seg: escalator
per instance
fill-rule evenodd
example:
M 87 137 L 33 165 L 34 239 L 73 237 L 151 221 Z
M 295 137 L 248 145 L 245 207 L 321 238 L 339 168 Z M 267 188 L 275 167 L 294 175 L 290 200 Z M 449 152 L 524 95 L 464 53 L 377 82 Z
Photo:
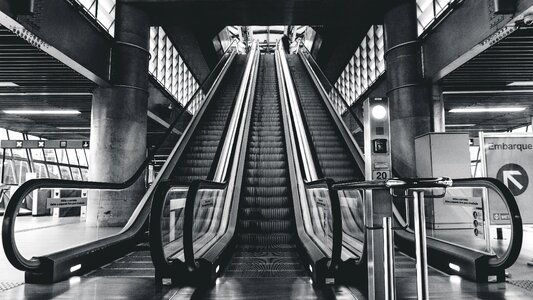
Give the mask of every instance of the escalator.
M 225 275 L 231 277 L 297 277 L 306 275 L 301 263 L 297 249 L 295 223 L 290 188 L 291 190 L 283 128 L 281 110 L 276 73 L 274 55 L 261 55 L 259 65 L 246 158 L 243 182 L 243 187 L 238 214 L 236 234 L 236 247 L 232 258 L 225 271 Z
M 195 179 L 206 179 L 213 174 L 212 166 L 216 164 L 224 139 L 236 95 L 242 80 L 246 56 L 237 54 L 237 50 L 233 42 L 213 70 L 177 115 L 166 131 L 164 139 L 168 138 L 176 126 L 185 120 L 184 128 L 180 128 L 183 132 L 157 177 L 143 197 L 124 228 L 110 230 L 111 234 L 101 236 L 97 233 L 104 230 L 95 227 L 96 239 L 70 244 L 64 241 L 60 249 L 51 240 L 51 253 L 41 253 L 30 258 L 21 253 L 15 238 L 15 225 L 16 217 L 23 201 L 32 191 L 42 188 L 57 188 L 103 190 L 121 190 L 127 188 L 137 181 L 142 175 L 158 149 L 165 141 L 160 141 L 159 146 L 151 149 L 145 161 L 129 179 L 122 183 L 90 182 L 48 179 L 29 180 L 19 188 L 8 205 L 2 228 L 2 240 L 6 256 L 14 267 L 26 272 L 26 282 L 57 282 L 73 276 L 84 274 L 94 270 L 93 274 L 97 276 L 114 276 L 124 271 L 135 276 L 153 276 L 154 272 L 152 267 L 139 268 L 130 258 L 137 257 L 147 258 L 147 221 L 151 214 L 151 205 L 155 196 L 156 187 L 167 182 L 181 182 L 185 184 Z M 86 225 L 80 222 L 79 227 L 83 229 Z M 194 111 L 192 118 L 187 111 Z M 121 259 L 125 254 L 129 257 Z
M 172 181 L 186 184 L 198 179 L 206 179 L 214 173 L 213 163 L 216 159 L 216 156 L 226 131 L 229 118 L 241 82 L 245 64 L 246 56 L 237 56 L 234 63 L 230 67 L 228 71 L 228 75 L 224 78 L 219 89 L 215 95 L 213 100 L 213 104 L 208 107 L 202 122 L 197 127 L 192 137 L 180 158 L 171 175 Z
M 340 103 L 347 115 L 351 114 L 362 130 L 363 126 L 336 89 L 327 79 L 311 56 L 308 50 L 302 47 L 298 54 L 288 55 L 287 59 L 303 115 L 303 122 L 307 129 L 310 142 L 314 148 L 315 154 L 314 159 L 320 167 L 323 177 L 331 178 L 337 183 L 330 186 L 340 200 L 342 209 L 343 235 L 343 261 L 349 261 L 350 252 L 354 253 L 356 262 L 361 262 L 366 248 L 363 208 L 364 190 L 343 188 L 344 183 L 354 182 L 354 187 L 358 178 L 364 178 L 364 161 L 355 141 L 344 124 L 336 106 Z M 486 281 L 495 276 L 500 280 L 504 279 L 505 268 L 510 267 L 516 260 L 521 247 L 522 238 L 520 214 L 514 197 L 502 183 L 492 178 L 454 179 L 454 188 L 479 189 L 487 189 L 494 199 L 501 202 L 512 217 L 508 223 L 512 229 L 509 246 L 503 253 L 495 254 L 490 247 L 483 251 L 455 242 L 428 236 L 427 240 L 428 252 L 428 261 L 431 266 L 449 274 L 459 275 L 474 281 Z M 415 256 L 414 231 L 410 228 L 413 224 L 406 223 L 394 205 L 394 215 L 397 227 L 404 230 L 395 230 L 395 245 L 403 252 Z
M 287 55 L 287 60 L 304 115 L 304 120 L 307 126 L 320 168 L 318 172 L 319 177 L 331 178 L 337 182 L 364 178 L 364 174 L 357 164 L 346 143 L 340 134 L 338 128 L 332 119 L 331 115 L 327 110 L 327 108 L 305 68 L 304 64 L 297 54 Z

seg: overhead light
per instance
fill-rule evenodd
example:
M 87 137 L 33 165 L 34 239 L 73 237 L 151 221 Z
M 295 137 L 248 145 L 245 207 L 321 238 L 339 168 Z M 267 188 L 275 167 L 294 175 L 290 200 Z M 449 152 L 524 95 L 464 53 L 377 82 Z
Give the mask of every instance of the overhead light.
M 507 84 L 507 86 L 533 86 L 533 81 L 518 81 L 514 82 Z
M 0 82 L 0 87 L 18 87 L 19 85 L 13 82 Z
M 3 110 L 3 112 L 7 114 L 28 115 L 75 115 L 80 114 L 82 113 L 76 110 Z
M 523 111 L 527 108 L 523 107 L 479 107 L 477 108 L 455 108 L 450 110 L 449 112 L 452 113 L 474 113 L 493 112 L 518 112 Z
M 380 120 L 386 117 L 387 113 L 386 108 L 382 105 L 376 105 L 372 107 L 372 116 L 376 119 Z
M 445 127 L 471 127 L 476 126 L 476 124 L 445 124 Z
M 57 129 L 64 130 L 90 130 L 90 127 L 56 127 Z

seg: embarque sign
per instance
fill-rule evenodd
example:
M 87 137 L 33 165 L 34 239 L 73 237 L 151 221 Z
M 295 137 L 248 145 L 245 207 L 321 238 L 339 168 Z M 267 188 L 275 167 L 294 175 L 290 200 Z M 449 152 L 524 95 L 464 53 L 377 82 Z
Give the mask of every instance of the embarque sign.
M 524 223 L 533 224 L 533 187 L 530 183 L 530 177 L 533 172 L 533 134 L 517 133 L 480 133 L 480 146 L 482 150 L 482 169 L 484 172 L 484 176 L 497 178 L 505 184 L 516 198 L 521 214 Z M 508 211 L 498 196 L 489 192 L 489 203 L 491 224 L 509 224 L 510 216 Z

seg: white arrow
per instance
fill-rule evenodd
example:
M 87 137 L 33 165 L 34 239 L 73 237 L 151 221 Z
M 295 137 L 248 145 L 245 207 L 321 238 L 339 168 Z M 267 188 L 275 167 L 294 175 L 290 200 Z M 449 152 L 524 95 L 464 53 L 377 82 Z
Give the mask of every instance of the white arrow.
M 521 176 L 522 174 L 518 171 L 514 170 L 511 170 L 507 171 L 503 171 L 503 176 L 504 184 L 508 187 L 510 188 L 509 183 L 509 181 L 513 183 L 519 190 L 522 190 L 523 189 L 523 185 L 518 182 L 513 176 L 517 175 Z

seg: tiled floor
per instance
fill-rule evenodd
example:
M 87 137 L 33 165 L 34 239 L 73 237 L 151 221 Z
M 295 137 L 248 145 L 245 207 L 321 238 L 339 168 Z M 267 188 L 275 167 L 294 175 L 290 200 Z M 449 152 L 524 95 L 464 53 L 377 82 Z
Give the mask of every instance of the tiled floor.
M 220 277 L 214 287 L 207 289 L 197 289 L 189 287 L 155 286 L 148 253 L 144 251 L 133 254 L 129 257 L 122 258 L 104 268 L 81 277 L 75 277 L 63 282 L 51 285 L 26 284 L 10 288 L 0 293 L 0 299 L 70 299 L 74 300 L 93 299 L 266 299 L 367 299 L 359 288 L 342 286 L 319 288 L 313 287 L 309 278 L 269 279 L 232 278 Z M 119 229 L 112 229 L 97 232 L 92 229 L 85 228 L 84 224 L 73 219 L 55 220 L 33 220 L 27 219 L 26 223 L 22 222 L 18 226 L 20 246 L 33 253 L 44 253 L 50 250 L 52 246 L 56 249 L 115 233 Z M 430 273 L 430 298 L 438 299 L 533 299 L 533 293 L 521 288 L 507 283 L 489 284 L 476 284 L 455 276 L 445 276 L 433 269 Z M 413 259 L 399 255 L 396 262 L 396 286 L 398 299 L 416 299 L 416 282 Z M 533 229 L 527 226 L 524 231 L 524 245 L 521 256 L 514 267 L 509 270 L 513 280 L 529 279 L 533 277 L 533 267 L 527 267 L 527 261 L 533 259 Z M 23 273 L 12 268 L 7 261 L 2 250 L 0 257 L 0 282 L 12 283 L 23 282 Z M 39 231 L 29 230 L 38 224 L 30 222 L 38 222 Z M 137 261 L 136 257 L 142 257 L 142 261 Z

